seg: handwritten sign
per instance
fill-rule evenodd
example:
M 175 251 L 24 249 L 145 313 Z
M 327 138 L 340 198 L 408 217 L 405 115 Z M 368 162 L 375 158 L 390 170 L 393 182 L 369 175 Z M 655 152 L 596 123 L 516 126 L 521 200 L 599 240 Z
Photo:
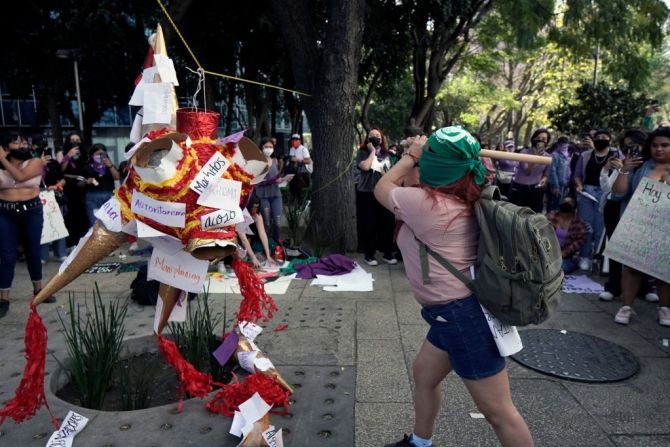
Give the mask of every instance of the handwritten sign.
M 64 418 L 59 430 L 54 432 L 47 442 L 46 447 L 70 447 L 73 445 L 74 437 L 85 428 L 89 419 L 70 410 Z
M 212 228 L 219 228 L 239 223 L 244 221 L 244 217 L 241 209 L 238 207 L 235 209 L 223 209 L 201 216 L 201 228 L 204 230 Z
M 226 209 L 230 210 L 239 208 L 240 197 L 242 184 L 240 181 L 217 178 L 209 184 L 207 188 L 201 193 L 197 201 L 199 205 L 205 206 L 218 209 Z
M 605 255 L 623 264 L 634 268 L 666 282 L 670 282 L 670 239 L 668 235 L 670 231 L 670 185 L 644 177 L 640 182 L 622 216 L 611 239 L 607 244 Z
M 523 348 L 521 339 L 518 333 L 516 326 L 508 325 L 503 323 L 489 312 L 484 306 L 481 306 L 483 312 L 485 316 L 491 332 L 498 349 L 500 355 L 504 357 L 512 355 L 518 352 Z
M 41 191 L 39 196 L 43 206 L 43 210 L 44 222 L 41 235 L 40 244 L 45 244 L 67 237 L 69 233 L 64 223 L 63 217 L 53 191 Z
M 208 187 L 212 181 L 221 177 L 221 175 L 230 167 L 230 163 L 221 153 L 216 152 L 203 167 L 188 187 L 201 195 Z
M 120 202 L 114 197 L 112 197 L 94 212 L 95 217 L 99 219 L 109 231 L 116 232 L 120 232 L 122 229 L 122 223 L 120 206 Z
M 284 447 L 282 429 L 277 430 L 272 424 L 266 431 L 262 433 L 264 439 L 269 447 Z
M 176 203 L 160 201 L 151 198 L 137 191 L 133 191 L 131 208 L 132 212 L 151 219 L 159 223 L 169 226 L 183 228 L 185 225 L 186 205 L 182 203 Z
M 147 277 L 183 290 L 196 293 L 202 292 L 203 286 L 207 275 L 208 261 L 200 260 L 193 257 L 190 253 L 183 251 L 179 251 L 172 254 L 165 252 L 155 246 L 149 264 Z
M 159 83 L 144 84 L 144 106 L 143 124 L 150 124 L 154 123 L 165 124 L 170 124 L 172 117 L 173 91 L 173 87 L 172 83 L 163 82 Z

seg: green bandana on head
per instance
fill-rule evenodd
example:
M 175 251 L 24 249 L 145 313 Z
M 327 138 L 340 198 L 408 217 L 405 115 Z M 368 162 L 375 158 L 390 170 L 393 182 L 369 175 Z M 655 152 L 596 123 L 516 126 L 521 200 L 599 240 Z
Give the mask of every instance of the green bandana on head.
M 479 158 L 480 146 L 476 139 L 469 133 L 460 127 L 453 126 L 439 129 L 429 137 L 427 142 L 429 147 L 424 148 L 420 160 L 420 182 L 433 187 L 449 185 L 457 181 L 469 172 L 473 173 L 475 182 L 479 185 L 483 184 L 488 171 Z

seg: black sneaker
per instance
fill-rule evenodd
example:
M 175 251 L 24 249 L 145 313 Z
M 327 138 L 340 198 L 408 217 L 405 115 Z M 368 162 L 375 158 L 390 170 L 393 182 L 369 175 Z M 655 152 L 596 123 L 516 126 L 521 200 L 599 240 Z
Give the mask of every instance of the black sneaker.
M 9 310 L 10 303 L 8 300 L 0 299 L 0 318 L 4 317 L 7 314 Z
M 383 447 L 415 447 L 410 441 L 410 436 L 409 436 L 405 434 L 402 440 L 395 443 L 387 444 Z
M 378 265 L 378 261 L 376 259 L 372 258 L 367 258 L 366 256 L 365 260 L 366 264 L 370 266 L 376 266 Z

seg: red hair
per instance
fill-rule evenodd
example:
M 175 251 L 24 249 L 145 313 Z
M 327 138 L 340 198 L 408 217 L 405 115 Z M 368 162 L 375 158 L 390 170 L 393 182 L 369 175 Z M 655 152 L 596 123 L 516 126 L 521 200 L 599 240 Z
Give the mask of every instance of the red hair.
M 451 195 L 464 202 L 470 207 L 474 206 L 474 204 L 480 197 L 483 188 L 475 183 L 472 172 L 468 172 L 468 173 L 455 182 L 451 184 L 443 186 L 433 187 L 424 184 L 418 185 L 426 192 L 428 196 L 436 202 L 439 197 L 445 195 Z
M 388 153 L 388 147 L 385 136 L 381 129 L 377 127 L 371 127 L 367 134 L 369 135 L 370 131 L 375 130 L 376 130 L 380 133 L 381 137 L 381 142 L 380 146 L 381 148 L 381 152 L 385 154 Z M 359 147 L 359 150 L 366 150 L 367 146 L 368 141 L 369 143 L 369 138 L 366 136 L 363 142 Z

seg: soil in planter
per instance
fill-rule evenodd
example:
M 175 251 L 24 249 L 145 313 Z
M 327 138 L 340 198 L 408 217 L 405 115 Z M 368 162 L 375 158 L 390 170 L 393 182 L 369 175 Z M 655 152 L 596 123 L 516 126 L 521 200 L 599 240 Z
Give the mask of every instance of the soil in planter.
M 106 394 L 102 408 L 103 411 L 124 411 L 155 407 L 178 402 L 179 390 L 179 382 L 177 373 L 170 365 L 166 363 L 161 354 L 157 352 L 140 354 L 136 356 L 121 360 L 114 372 L 112 385 Z M 138 374 L 147 374 L 152 377 L 147 386 L 148 396 L 144 405 L 140 405 L 135 408 L 124 408 L 123 394 L 128 387 L 128 374 L 123 372 L 129 368 L 131 376 L 136 378 Z M 55 394 L 60 398 L 75 405 L 82 406 L 79 399 L 79 393 L 73 382 L 69 382 Z M 228 383 L 231 377 L 230 372 L 224 375 L 223 383 Z M 131 388 L 135 380 L 130 380 Z

